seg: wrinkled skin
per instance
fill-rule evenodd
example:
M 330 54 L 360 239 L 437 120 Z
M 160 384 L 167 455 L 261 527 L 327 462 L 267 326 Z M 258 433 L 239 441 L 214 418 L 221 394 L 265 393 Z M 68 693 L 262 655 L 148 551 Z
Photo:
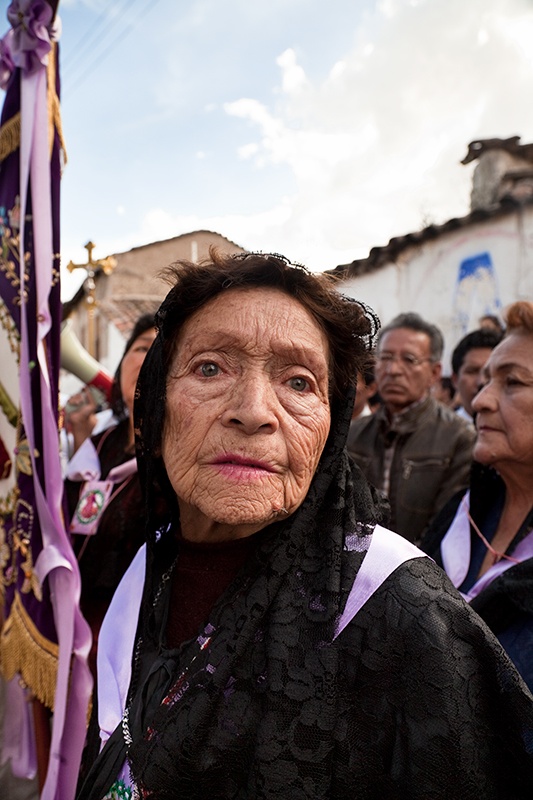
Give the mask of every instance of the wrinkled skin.
M 183 537 L 198 541 L 226 540 L 248 536 L 297 509 L 305 498 L 329 433 L 330 419 L 328 388 L 329 347 L 324 332 L 302 304 L 275 288 L 229 289 L 206 304 L 185 322 L 178 337 L 175 355 L 168 376 L 162 454 L 168 476 L 178 498 Z
M 475 460 L 496 468 L 504 480 L 530 487 L 533 477 L 533 335 L 515 333 L 506 337 L 490 354 L 481 379 L 485 383 L 473 400 L 472 406 L 476 416 L 477 438 L 473 453 Z

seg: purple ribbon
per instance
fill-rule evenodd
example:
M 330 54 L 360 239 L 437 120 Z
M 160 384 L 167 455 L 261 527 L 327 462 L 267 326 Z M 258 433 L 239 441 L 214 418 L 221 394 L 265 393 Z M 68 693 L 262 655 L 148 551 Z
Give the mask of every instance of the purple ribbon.
M 52 47 L 50 39 L 49 28 L 52 21 L 53 13 L 52 7 L 47 0 L 12 0 L 7 12 L 7 16 L 12 27 L 11 54 L 14 65 L 21 68 L 26 76 L 33 74 L 42 66 L 47 64 L 48 55 Z

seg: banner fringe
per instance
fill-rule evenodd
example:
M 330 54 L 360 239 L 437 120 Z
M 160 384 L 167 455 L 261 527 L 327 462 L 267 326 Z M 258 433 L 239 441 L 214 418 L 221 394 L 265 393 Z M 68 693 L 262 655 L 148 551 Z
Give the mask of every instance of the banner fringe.
M 21 128 L 21 115 L 19 111 L 0 127 L 0 163 L 12 153 L 19 148 L 20 144 Z
M 6 680 L 10 680 L 18 673 L 23 682 L 43 705 L 53 711 L 56 687 L 58 655 L 59 651 L 58 645 L 48 640 L 40 633 L 23 605 L 17 592 L 11 607 L 9 616 L 3 626 L 0 636 L 0 671 Z

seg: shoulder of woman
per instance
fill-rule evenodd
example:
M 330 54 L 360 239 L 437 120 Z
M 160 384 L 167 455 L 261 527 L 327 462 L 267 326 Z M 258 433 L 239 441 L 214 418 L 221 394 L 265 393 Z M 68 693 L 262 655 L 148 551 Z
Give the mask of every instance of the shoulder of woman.
M 420 651 L 422 641 L 430 642 L 432 638 L 451 641 L 461 628 L 478 627 L 478 619 L 449 580 L 445 573 L 430 557 L 419 557 L 404 561 L 381 584 L 357 613 L 347 628 L 347 639 L 353 638 L 354 642 L 362 636 L 385 640 L 392 650 L 399 648 L 404 654 L 410 649 L 414 652 Z

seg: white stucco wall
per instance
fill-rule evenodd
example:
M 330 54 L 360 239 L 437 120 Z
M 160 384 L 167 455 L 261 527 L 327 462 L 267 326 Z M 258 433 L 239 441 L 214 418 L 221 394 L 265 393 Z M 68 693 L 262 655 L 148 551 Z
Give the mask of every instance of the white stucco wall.
M 385 325 L 400 312 L 415 311 L 441 328 L 446 344 L 444 367 L 448 371 L 449 357 L 457 341 L 467 332 L 477 327 L 478 318 L 485 313 L 500 314 L 507 305 L 517 299 L 533 299 L 533 208 L 526 208 L 520 213 L 511 213 L 507 216 L 442 234 L 439 238 L 405 250 L 396 263 L 387 264 L 375 271 L 343 282 L 339 287 L 346 294 L 366 302 L 374 308 Z

